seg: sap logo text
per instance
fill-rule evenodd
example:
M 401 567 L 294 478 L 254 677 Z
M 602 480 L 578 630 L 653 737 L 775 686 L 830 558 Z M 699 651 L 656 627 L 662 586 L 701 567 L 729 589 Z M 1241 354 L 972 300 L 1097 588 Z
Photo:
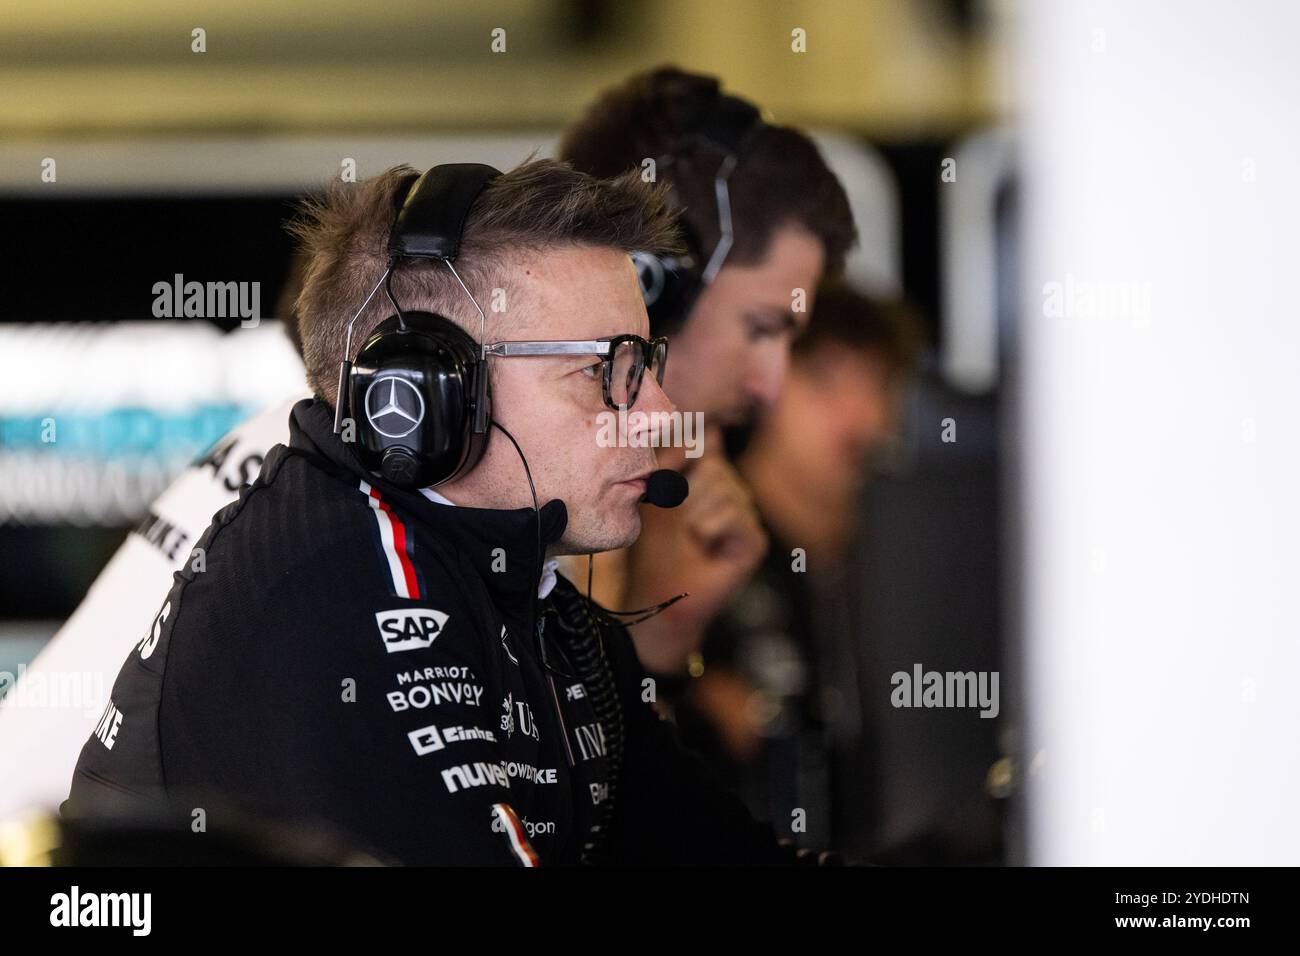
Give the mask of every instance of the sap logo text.
M 377 612 L 375 616 L 382 640 L 388 653 L 394 653 L 429 647 L 440 633 L 448 619 L 448 615 L 436 610 L 424 608 L 404 608 Z

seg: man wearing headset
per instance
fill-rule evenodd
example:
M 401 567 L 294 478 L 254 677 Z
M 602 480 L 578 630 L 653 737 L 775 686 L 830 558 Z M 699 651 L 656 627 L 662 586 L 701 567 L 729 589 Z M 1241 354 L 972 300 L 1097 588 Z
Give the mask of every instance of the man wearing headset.
M 663 158 L 662 179 L 673 182 L 702 272 L 720 239 L 714 180 L 724 156 L 708 138 L 718 134 L 746 148 L 729 184 L 734 199 L 736 243 L 717 276 L 691 303 L 672 294 L 656 305 L 651 322 L 673 337 L 673 359 L 665 386 L 682 410 L 702 412 L 711 428 L 703 460 L 683 460 L 680 448 L 659 451 L 689 467 L 694 492 L 680 512 L 648 512 L 642 517 L 667 547 L 638 550 L 641 560 L 633 589 L 623 581 L 624 560 L 601 566 L 594 582 L 607 607 L 640 607 L 687 589 L 692 596 L 634 629 L 640 655 L 651 670 L 673 674 L 699 642 L 708 621 L 760 560 L 766 542 L 747 492 L 719 450 L 715 425 L 743 420 L 753 407 L 769 403 L 780 388 L 791 339 L 807 313 L 787 311 L 791 289 L 810 288 L 819 267 L 833 272 L 852 236 L 852 223 L 842 191 L 808 139 L 797 131 L 752 123 L 741 108 L 730 124 L 710 124 L 708 106 L 721 97 L 716 79 L 665 69 L 637 77 L 603 97 L 565 136 L 564 157 L 588 172 L 609 176 L 640 164 L 642 156 Z M 189 557 L 183 547 L 169 557 L 134 535 L 122 547 L 81 606 L 30 669 L 90 671 L 111 677 L 127 644 L 152 626 L 157 594 Z M 0 701 L 0 815 L 57 799 L 93 719 L 74 709 L 51 711 L 37 724 L 23 712 Z M 253 479 L 270 446 L 287 438 L 285 409 L 277 405 L 251 420 L 220 442 L 155 503 L 153 510 L 192 545 L 210 516 L 231 500 L 240 483 Z M 650 283 L 655 261 L 642 256 L 642 272 Z M 668 688 L 661 677 L 656 696 L 662 701 Z M 677 313 L 689 304 L 690 323 Z
M 654 454 L 643 432 L 614 445 L 598 440 L 600 413 L 622 406 L 650 412 L 672 410 L 660 387 L 666 357 L 663 343 L 650 341 L 630 251 L 667 252 L 674 234 L 661 192 L 632 176 L 601 182 L 552 161 L 534 161 L 502 175 L 481 167 L 437 167 L 419 179 L 404 166 L 361 184 L 337 184 L 295 227 L 310 261 L 296 309 L 308 378 L 317 396 L 292 410 L 289 445 L 272 448 L 257 480 L 216 517 L 160 606 L 154 625 L 124 664 L 104 714 L 82 751 L 63 813 L 75 817 L 144 813 L 196 832 L 233 819 L 223 807 L 341 833 L 384 858 L 406 863 L 787 862 L 794 857 L 731 796 L 712 786 L 647 704 L 647 682 L 624 628 L 598 612 L 542 558 L 626 547 L 641 530 L 637 504 L 653 486 Z
M 596 596 L 609 607 L 640 607 L 684 591 L 691 595 L 633 629 L 638 654 L 668 697 L 680 677 L 697 672 L 697 653 L 707 627 L 761 561 L 768 544 L 749 492 L 724 455 L 722 429 L 742 425 L 776 401 L 785 382 L 793 339 L 806 327 L 820 279 L 839 272 L 856 232 L 845 191 L 808 136 L 794 128 L 765 123 L 752 103 L 723 93 L 716 78 L 666 67 L 636 75 L 601 95 L 563 137 L 559 155 L 579 169 L 604 178 L 632 169 L 669 185 L 686 241 L 685 255 L 637 257 L 653 333 L 669 337 L 673 354 L 664 389 L 683 414 L 699 414 L 705 426 L 703 456 L 688 459 L 678 448 L 660 453 L 661 462 L 680 465 L 690 478 L 692 494 L 680 510 L 643 513 L 643 534 L 631 552 L 604 555 L 597 563 Z

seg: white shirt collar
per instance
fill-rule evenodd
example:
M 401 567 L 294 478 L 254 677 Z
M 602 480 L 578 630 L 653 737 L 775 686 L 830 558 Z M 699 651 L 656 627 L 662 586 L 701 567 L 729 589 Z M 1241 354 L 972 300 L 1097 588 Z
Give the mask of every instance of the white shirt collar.
M 551 559 L 544 562 L 541 578 L 538 587 L 538 598 L 543 599 L 550 593 L 557 581 L 557 568 L 559 563 L 557 559 Z M 419 489 L 428 500 L 437 503 L 455 507 L 454 503 L 432 488 L 426 487 Z
M 438 492 L 430 487 L 424 487 L 418 490 L 428 499 L 439 504 L 454 506 L 454 503 Z

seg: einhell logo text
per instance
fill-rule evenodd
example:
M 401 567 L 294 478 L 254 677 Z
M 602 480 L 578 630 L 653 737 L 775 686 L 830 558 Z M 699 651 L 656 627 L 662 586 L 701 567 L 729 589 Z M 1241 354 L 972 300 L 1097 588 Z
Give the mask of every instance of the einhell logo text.
M 73 885 L 69 893 L 56 893 L 51 898 L 50 924 L 55 927 L 131 927 L 134 936 L 148 936 L 151 930 L 151 893 L 82 893 L 77 885 Z

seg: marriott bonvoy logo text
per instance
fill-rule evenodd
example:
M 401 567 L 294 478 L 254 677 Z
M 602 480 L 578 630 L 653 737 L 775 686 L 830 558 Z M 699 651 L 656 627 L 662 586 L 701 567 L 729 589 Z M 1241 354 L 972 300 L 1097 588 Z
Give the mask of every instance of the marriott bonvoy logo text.
M 78 885 L 73 885 L 68 893 L 56 893 L 51 898 L 50 925 L 56 927 L 131 927 L 134 936 L 148 936 L 151 931 L 151 893 L 82 893 Z

